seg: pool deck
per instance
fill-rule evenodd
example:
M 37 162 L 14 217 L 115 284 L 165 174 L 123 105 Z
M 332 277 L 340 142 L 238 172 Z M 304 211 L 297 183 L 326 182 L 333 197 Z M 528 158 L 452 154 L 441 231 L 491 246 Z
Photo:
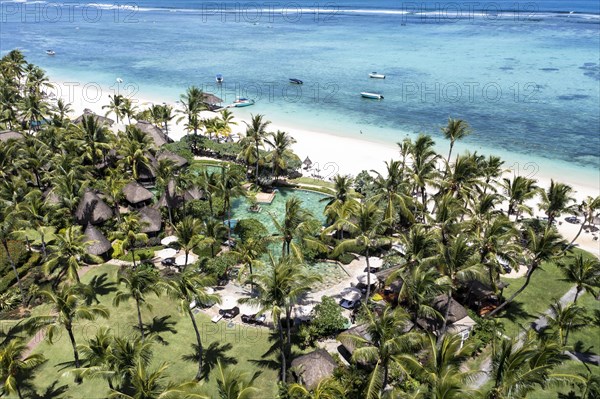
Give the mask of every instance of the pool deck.
M 271 204 L 273 201 L 275 197 L 276 193 L 274 190 L 273 192 L 269 193 L 260 192 L 256 194 L 256 202 L 260 204 Z

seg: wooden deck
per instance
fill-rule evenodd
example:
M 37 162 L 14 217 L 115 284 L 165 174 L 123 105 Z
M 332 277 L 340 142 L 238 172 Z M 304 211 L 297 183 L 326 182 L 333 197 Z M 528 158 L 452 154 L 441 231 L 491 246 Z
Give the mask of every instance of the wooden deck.
M 256 194 L 256 202 L 260 204 L 271 204 L 276 194 L 275 190 L 274 192 L 268 193 L 260 192 Z

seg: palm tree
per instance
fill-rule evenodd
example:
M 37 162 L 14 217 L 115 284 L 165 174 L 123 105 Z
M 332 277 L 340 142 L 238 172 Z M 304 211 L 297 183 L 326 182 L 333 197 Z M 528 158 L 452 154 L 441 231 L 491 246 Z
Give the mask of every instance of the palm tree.
M 200 234 L 202 227 L 200 221 L 190 216 L 187 216 L 177 223 L 174 229 L 179 243 L 185 254 L 185 264 L 188 265 L 188 256 L 191 251 L 197 247 L 202 238 Z
M 162 291 L 158 284 L 159 280 L 159 276 L 155 269 L 147 268 L 138 268 L 130 271 L 123 269 L 119 270 L 118 280 L 118 284 L 125 284 L 126 291 L 118 291 L 113 300 L 113 306 L 118 307 L 122 302 L 126 302 L 132 299 L 135 301 L 138 319 L 138 325 L 143 342 L 145 338 L 141 312 L 141 305 L 144 305 L 151 310 L 151 304 L 147 302 L 145 298 L 148 294 L 153 293 L 159 297 Z
M 278 331 L 280 350 L 280 375 L 281 381 L 286 382 L 286 370 L 291 344 L 291 315 L 293 308 L 304 294 L 308 292 L 314 283 L 320 281 L 322 277 L 305 273 L 297 259 L 289 257 L 280 258 L 277 262 L 270 253 L 269 256 L 271 267 L 253 276 L 257 291 L 257 296 L 250 298 L 242 298 L 240 302 L 258 306 L 260 314 L 270 311 Z M 285 315 L 287 322 L 287 341 L 284 337 L 284 331 L 281 316 Z
M 126 165 L 132 174 L 133 178 L 137 180 L 139 177 L 139 173 L 142 168 L 150 168 L 150 162 L 148 155 L 153 144 L 149 136 L 138 128 L 132 125 L 127 125 L 125 133 L 119 133 L 118 146 L 118 152 L 122 159 L 120 160 L 121 164 Z
M 217 192 L 218 178 L 217 180 L 218 174 L 214 172 L 210 172 L 206 169 L 203 169 L 195 181 L 200 189 L 204 192 L 205 197 L 209 203 L 210 217 L 214 217 L 213 200 L 215 192 Z
M 258 187 L 260 152 L 260 147 L 264 146 L 264 143 L 269 134 L 266 129 L 271 122 L 263 120 L 264 115 L 259 114 L 255 115 L 252 115 L 251 123 L 243 122 L 247 125 L 246 132 L 246 136 L 242 141 L 242 145 L 246 147 L 244 158 L 248 161 L 255 160 L 255 183 Z
M 97 182 L 100 190 L 105 196 L 108 203 L 111 204 L 119 223 L 123 221 L 122 220 L 119 203 L 124 197 L 123 188 L 127 183 L 127 181 L 119 171 L 115 169 L 111 169 L 106 175 L 104 179 Z
M 562 265 L 561 270 L 564 276 L 562 280 L 576 285 L 576 292 L 573 302 L 576 303 L 580 294 L 584 289 L 594 296 L 597 296 L 598 288 L 600 288 L 600 262 L 596 259 L 585 257 L 581 254 L 578 254 L 573 260 Z
M 35 130 L 39 129 L 40 123 L 45 117 L 49 112 L 48 105 L 43 101 L 39 95 L 30 93 L 25 96 L 18 104 L 22 118 L 28 122 L 29 131 Z
M 515 214 L 515 220 L 518 220 L 521 213 L 525 212 L 530 215 L 532 214 L 532 209 L 526 205 L 527 201 L 533 198 L 537 195 L 539 188 L 536 184 L 536 180 L 527 178 L 522 176 L 516 176 L 511 180 L 505 177 L 502 182 L 502 186 L 509 202 L 507 216 Z
M 571 186 L 561 183 L 557 183 L 552 180 L 551 181 L 550 187 L 546 190 L 541 191 L 541 202 L 538 206 L 540 210 L 544 210 L 548 218 L 548 224 L 552 225 L 553 221 L 564 211 L 568 208 L 570 203 L 574 200 L 570 195 L 572 194 L 573 190 Z
M 576 235 L 565 249 L 565 252 L 572 247 L 574 243 L 580 235 L 587 223 L 588 226 L 592 225 L 595 217 L 600 209 L 600 196 L 594 197 L 589 196 L 579 204 L 576 208 L 576 212 L 583 215 L 583 219 L 581 223 L 581 227 Z
M 110 147 L 109 142 L 108 129 L 92 115 L 88 115 L 83 117 L 81 124 L 77 126 L 77 131 L 82 147 L 86 149 L 84 156 L 86 158 L 94 165 L 98 163 L 100 158 L 103 158 Z
M 236 165 L 227 164 L 223 163 L 222 165 L 220 174 L 217 178 L 217 183 L 215 188 L 216 193 L 223 199 L 224 207 L 227 211 L 228 231 L 228 245 L 231 246 L 231 199 L 244 195 L 245 191 L 242 186 L 243 176 L 240 168 Z
M 445 175 L 447 175 L 449 168 L 451 156 L 454 145 L 456 141 L 462 139 L 471 133 L 470 127 L 466 121 L 459 119 L 448 118 L 447 126 L 441 129 L 443 134 L 446 139 L 450 140 L 450 146 L 448 156 L 446 162 L 446 170 Z
M 267 245 L 270 240 L 266 237 L 251 237 L 239 245 L 231 252 L 243 266 L 239 271 L 240 278 L 245 272 L 247 266 L 250 275 L 249 279 L 251 285 L 253 285 L 252 281 L 253 273 L 253 267 L 262 265 L 260 257 L 268 251 Z
M 250 376 L 248 372 L 241 372 L 241 371 L 224 368 L 220 360 L 218 360 L 216 370 L 217 374 L 216 378 L 218 391 L 220 399 L 251 399 L 257 397 L 261 390 L 256 386 L 256 380 L 260 372 L 256 372 L 254 375 Z
M 111 239 L 114 239 L 113 248 L 116 256 L 125 253 L 125 251 L 130 250 L 132 254 L 132 260 L 134 269 L 137 267 L 136 262 L 135 251 L 136 245 L 147 242 L 148 238 L 147 234 L 141 232 L 143 227 L 138 213 L 129 213 L 124 217 L 122 222 L 119 225 L 117 231 L 113 232 Z
M 56 244 L 50 246 L 50 250 L 51 254 L 48 260 L 44 265 L 44 269 L 47 274 L 52 274 L 57 268 L 56 279 L 54 285 L 56 287 L 64 276 L 73 281 L 80 283 L 80 279 L 78 273 L 84 259 L 95 261 L 97 263 L 101 263 L 101 258 L 88 253 L 86 248 L 87 242 L 80 226 L 72 225 L 55 235 Z
M 123 108 L 125 101 L 125 96 L 118 94 L 113 95 L 109 95 L 110 103 L 101 107 L 108 110 L 105 115 L 108 116 L 111 112 L 115 114 L 116 118 L 116 122 L 119 123 L 119 118 L 123 116 Z
M 440 330 L 442 337 L 446 331 L 447 322 L 453 294 L 459 287 L 461 282 L 470 279 L 476 278 L 480 276 L 480 266 L 477 259 L 474 256 L 474 247 L 469 245 L 468 239 L 464 236 L 458 236 L 447 245 L 441 244 L 439 250 L 440 254 L 438 267 L 441 275 L 445 277 L 448 288 L 447 295 L 447 303 L 444 316 L 442 328 Z
M 423 210 L 422 220 L 424 221 L 424 216 L 427 212 L 427 193 L 426 189 L 427 185 L 433 183 L 438 174 L 436 166 L 439 155 L 433 150 L 434 142 L 430 136 L 420 134 L 411 147 L 411 155 L 413 160 L 412 169 L 410 172 L 410 177 L 413 183 L 413 190 L 420 193 Z
M 374 170 L 377 175 L 374 182 L 376 194 L 372 198 L 372 200 L 385 205 L 384 219 L 388 220 L 392 225 L 398 213 L 406 220 L 410 222 L 414 222 L 414 216 L 409 209 L 412 205 L 412 197 L 407 193 L 408 189 L 402 174 L 400 161 L 391 160 L 390 162 L 385 162 L 388 176 L 384 177 Z
M 181 95 L 179 103 L 181 105 L 182 109 L 175 111 L 183 116 L 176 120 L 177 124 L 187 117 L 187 128 L 193 130 L 195 136 L 200 126 L 199 121 L 199 115 L 201 111 L 207 109 L 204 99 L 205 95 L 200 89 L 195 86 L 190 86 L 186 91 L 186 93 Z M 195 119 L 196 123 L 193 122 Z
M 327 378 L 320 381 L 318 385 L 311 392 L 301 384 L 295 383 L 289 385 L 288 390 L 289 395 L 293 398 L 304 399 L 341 399 L 346 398 L 346 390 L 340 382 L 333 378 Z
M 589 326 L 590 320 L 586 314 L 586 309 L 577 305 L 572 303 L 564 305 L 557 299 L 550 307 L 550 315 L 542 314 L 542 317 L 546 318 L 550 330 L 556 335 L 557 341 L 562 347 L 567 346 L 568 338 L 570 332 L 580 330 Z
M 162 363 L 153 371 L 148 370 L 145 364 L 138 362 L 129 372 L 131 376 L 131 386 L 133 393 L 129 396 L 128 389 L 124 392 L 112 389 L 109 398 L 124 399 L 163 399 L 176 398 L 199 399 L 209 399 L 209 396 L 199 391 L 199 385 L 195 382 L 174 383 L 170 382 L 166 383 L 168 363 Z
M 48 326 L 46 333 L 47 338 L 51 344 L 54 337 L 57 333 L 59 328 L 64 328 L 67 332 L 72 346 L 74 358 L 74 362 L 76 369 L 81 367 L 75 336 L 73 331 L 75 323 L 79 320 L 93 320 L 99 317 L 108 318 L 109 312 L 106 307 L 99 305 L 93 305 L 87 306 L 83 304 L 84 300 L 81 294 L 81 287 L 77 285 L 65 285 L 54 291 L 40 290 L 41 295 L 46 298 L 51 306 L 51 316 L 41 316 L 37 318 L 42 324 Z M 79 378 L 75 379 L 79 382 Z
M 521 287 L 516 291 L 510 297 L 491 312 L 486 315 L 491 317 L 513 301 L 521 292 L 527 288 L 535 271 L 540 268 L 542 263 L 554 259 L 560 252 L 565 243 L 560 234 L 549 226 L 541 232 L 537 234 L 532 228 L 528 228 L 525 233 L 526 245 L 524 248 L 530 257 L 530 261 L 525 281 Z
M 27 378 L 31 376 L 34 369 L 46 361 L 45 357 L 41 354 L 32 354 L 27 356 L 23 356 L 29 347 L 19 337 L 11 340 L 0 348 L 0 373 L 2 384 L 2 388 L 0 391 L 3 395 L 10 395 L 17 394 L 20 399 L 24 399 L 21 389 L 22 382 Z
M 286 201 L 285 209 L 285 213 L 282 221 L 280 222 L 276 219 L 274 215 L 270 214 L 276 229 L 282 241 L 282 249 L 281 256 L 290 255 L 291 250 L 294 249 L 294 255 L 300 259 L 301 259 L 301 254 L 299 248 L 291 243 L 295 237 L 299 235 L 299 231 L 305 226 L 305 224 L 312 216 L 309 212 L 302 207 L 302 201 L 296 197 L 292 197 Z
M 503 339 L 500 344 L 493 347 L 491 372 L 493 385 L 485 395 L 485 399 L 499 399 L 524 398 L 535 389 L 540 386 L 544 387 L 549 383 L 562 377 L 553 375 L 552 370 L 555 366 L 562 363 L 565 358 L 559 345 L 551 342 L 542 343 L 536 342 L 534 335 L 530 332 L 523 342 L 516 339 Z
M 292 145 L 296 143 L 296 140 L 287 133 L 278 130 L 276 133 L 271 133 L 270 136 L 264 139 L 265 143 L 272 147 L 272 149 L 269 154 L 269 159 L 272 164 L 272 171 L 275 177 L 275 181 L 277 181 L 279 177 L 287 168 L 287 160 L 295 155 L 291 149 Z
M 381 216 L 381 212 L 373 201 L 369 200 L 360 204 L 357 208 L 356 213 L 345 223 L 349 232 L 355 236 L 349 239 L 344 240 L 337 245 L 331 255 L 335 257 L 344 252 L 356 250 L 357 248 L 365 251 L 365 256 L 367 267 L 367 288 L 366 299 L 370 297 L 371 280 L 370 282 L 371 270 L 369 260 L 371 251 L 383 245 L 384 241 L 389 242 L 389 240 L 384 240 L 381 235 L 386 227 L 387 220 L 382 220 Z M 328 232 L 331 227 L 324 231 Z
M 473 349 L 471 342 L 463 343 L 460 335 L 454 334 L 445 335 L 437 342 L 437 338 L 431 334 L 427 334 L 423 339 L 424 346 L 420 354 L 423 358 L 418 360 L 415 356 L 404 354 L 399 356 L 398 362 L 413 376 L 428 388 L 426 397 L 434 399 L 451 398 L 465 398 L 471 393 L 469 389 L 465 387 L 467 381 L 477 372 L 469 371 L 463 371 L 461 364 L 471 356 Z M 447 396 L 444 391 L 452 394 Z
M 110 332 L 110 328 L 101 327 L 93 337 L 89 338 L 87 344 L 81 344 L 77 346 L 84 368 L 72 370 L 73 374 L 78 374 L 82 378 L 99 376 L 107 380 L 108 385 L 110 389 L 114 389 L 113 382 L 113 376 L 111 372 L 115 367 L 113 355 L 113 350 L 114 338 Z
M 123 116 L 126 116 L 128 120 L 128 124 L 131 124 L 131 118 L 135 116 L 138 111 L 138 107 L 137 106 L 133 104 L 132 100 L 129 98 L 123 98 L 122 104 L 120 108 Z
M 198 381 L 202 378 L 203 354 L 203 348 L 201 336 L 194 315 L 190 306 L 191 303 L 197 301 L 201 303 L 220 303 L 220 296 L 208 293 L 206 288 L 214 284 L 214 279 L 194 271 L 187 271 L 177 275 L 171 280 L 166 282 L 166 290 L 170 297 L 179 302 L 179 307 L 181 311 L 187 313 L 192 323 L 196 337 L 198 349 L 198 370 L 194 380 Z
M 17 215 L 8 208 L 4 201 L 0 201 L 0 241 L 1 241 L 9 263 L 15 275 L 20 292 L 23 306 L 26 302 L 25 292 L 23 289 L 22 283 L 19 276 L 14 259 L 11 255 L 10 248 L 8 243 L 11 236 L 16 229 L 17 219 Z
M 414 351 L 417 347 L 417 333 L 400 333 L 406 330 L 410 322 L 408 314 L 401 308 L 393 309 L 387 305 L 380 316 L 364 307 L 364 321 L 369 339 L 355 334 L 341 333 L 337 339 L 343 343 L 348 343 L 355 347 L 352 358 L 355 362 L 372 365 L 372 369 L 367 386 L 367 390 L 364 394 L 366 399 L 377 398 L 386 389 L 389 379 L 389 370 L 392 363 L 400 356 Z
M 220 221 L 213 218 L 209 218 L 208 220 L 204 220 L 200 226 L 200 230 L 202 237 L 200 241 L 201 244 L 209 246 L 211 255 L 214 259 L 215 253 L 214 248 L 215 244 L 222 242 L 223 238 L 229 233 L 229 229 Z

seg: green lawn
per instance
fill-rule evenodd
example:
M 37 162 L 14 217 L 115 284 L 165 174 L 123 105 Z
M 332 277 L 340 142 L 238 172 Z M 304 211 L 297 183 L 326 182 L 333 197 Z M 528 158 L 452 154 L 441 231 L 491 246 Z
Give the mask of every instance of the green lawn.
M 260 397 L 269 398 L 275 396 L 275 386 L 273 382 L 277 380 L 277 367 L 269 351 L 271 346 L 269 329 L 251 328 L 236 324 L 230 329 L 223 320 L 217 324 L 212 323 L 207 315 L 199 312 L 197 319 L 206 350 L 206 360 L 209 365 L 214 365 L 217 359 L 221 359 L 222 363 L 234 366 L 244 371 L 261 371 L 258 384 L 263 391 Z M 152 297 L 149 301 L 153 307 L 152 311 L 143 310 L 143 319 L 147 324 L 152 321 L 161 338 L 154 346 L 153 367 L 164 361 L 170 363 L 169 373 L 174 381 L 194 378 L 196 371 L 196 362 L 183 359 L 193 353 L 192 344 L 196 342 L 192 326 L 188 317 L 179 313 L 174 302 L 165 297 L 158 298 Z M 106 397 L 107 383 L 100 380 L 89 380 L 80 385 L 73 384 L 73 377 L 61 375 L 70 368 L 73 355 L 68 337 L 65 333 L 52 345 L 44 341 L 36 348 L 36 352 L 43 354 L 50 360 L 38 370 L 33 381 L 40 398 L 68 397 L 93 399 Z M 96 321 L 78 323 L 76 330 L 77 343 L 83 343 L 101 327 L 110 327 L 116 334 L 125 335 L 134 333 L 133 327 L 136 323 L 135 308 L 133 302 L 112 308 L 114 289 L 104 283 L 104 294 L 98 296 L 100 303 L 110 308 L 111 314 L 108 320 L 100 319 Z M 100 279 L 105 278 L 107 282 L 115 281 L 118 267 L 111 265 L 102 265 L 86 274 L 82 280 L 88 284 L 93 278 Z M 210 373 L 206 383 L 212 397 L 216 396 L 214 379 Z M 47 314 L 47 306 L 42 309 L 36 309 L 33 314 Z
M 501 314 L 499 318 L 504 325 L 507 335 L 514 336 L 520 332 L 523 328 L 529 328 L 531 323 L 549 308 L 550 304 L 555 300 L 560 298 L 574 285 L 567 282 L 561 281 L 563 275 L 560 270 L 559 266 L 554 263 L 547 262 L 543 264 L 542 269 L 535 272 L 528 287 L 522 293 L 518 295 L 513 303 L 507 306 L 507 310 Z M 510 297 L 514 292 L 520 288 L 525 281 L 525 277 L 515 279 L 509 279 L 503 278 L 502 280 L 510 284 L 503 292 L 504 299 Z M 576 253 L 584 252 L 576 249 Z

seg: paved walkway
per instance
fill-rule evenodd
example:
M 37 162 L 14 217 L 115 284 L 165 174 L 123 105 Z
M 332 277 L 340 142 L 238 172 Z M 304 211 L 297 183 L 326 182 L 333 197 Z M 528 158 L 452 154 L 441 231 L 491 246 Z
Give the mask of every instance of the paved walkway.
M 482 363 L 480 366 L 481 372 L 471 385 L 471 387 L 476 388 L 480 388 L 487 383 L 491 376 L 492 361 L 491 356 L 488 356 Z M 570 303 L 574 300 L 576 293 L 576 287 L 574 286 L 561 297 L 560 302 L 561 304 L 566 305 Z M 541 316 L 532 323 L 537 326 L 543 326 L 547 325 L 547 321 L 545 316 Z M 526 331 L 519 333 L 518 339 L 521 344 L 526 335 Z M 545 313 L 550 314 L 549 308 Z M 582 292 L 580 295 L 584 293 Z

